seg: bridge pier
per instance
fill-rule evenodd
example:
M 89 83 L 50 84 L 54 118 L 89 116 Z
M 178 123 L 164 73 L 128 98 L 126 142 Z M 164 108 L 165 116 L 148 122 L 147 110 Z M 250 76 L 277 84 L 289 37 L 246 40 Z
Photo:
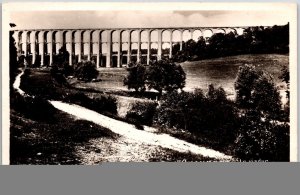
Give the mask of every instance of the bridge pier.
M 214 34 L 220 31 L 226 33 L 241 31 L 241 27 L 193 27 L 189 28 L 185 27 L 183 28 L 137 28 L 115 29 L 100 29 L 96 30 L 88 29 L 70 29 L 52 30 L 46 29 L 26 30 L 28 29 L 14 31 L 14 36 L 19 56 L 23 52 L 26 57 L 30 52 L 32 55 L 32 64 L 37 59 L 37 55 L 40 55 L 41 65 L 45 65 L 45 55 L 48 54 L 50 59 L 50 65 L 53 65 L 53 53 L 57 54 L 62 46 L 65 46 L 70 55 L 69 58 L 69 65 L 73 65 L 74 56 L 78 55 L 78 62 L 81 62 L 83 55 L 87 56 L 87 60 L 92 60 L 92 55 L 96 55 L 96 67 L 99 68 L 106 62 L 105 67 L 122 67 L 122 58 L 123 56 L 122 43 L 128 43 L 127 56 L 127 64 L 132 63 L 132 43 L 137 43 L 137 50 L 135 62 L 140 63 L 142 62 L 143 57 L 146 57 L 146 64 L 149 65 L 151 60 L 151 44 L 153 43 L 157 44 L 157 60 L 161 60 L 163 56 L 163 43 L 169 43 L 169 58 L 173 58 L 172 49 L 173 43 L 179 43 L 179 49 L 183 50 L 183 35 L 185 30 L 189 30 L 192 39 L 195 31 L 200 31 L 203 37 L 207 38 L 203 32 L 208 30 Z M 168 31 L 170 32 L 170 39 L 166 41 L 163 37 L 163 32 Z M 157 31 L 156 40 L 151 40 L 151 32 Z M 101 33 L 107 33 L 107 40 L 102 40 Z M 117 31 L 117 40 L 112 40 L 112 34 Z M 117 44 L 117 54 L 113 53 L 114 48 L 112 44 Z M 173 40 L 175 31 L 178 31 L 177 40 Z M 128 38 L 122 38 L 122 33 L 128 33 Z M 133 32 L 137 32 L 137 37 L 135 40 L 132 36 Z M 104 55 L 102 47 L 106 45 L 106 52 Z M 144 34 L 142 38 L 142 32 L 147 32 Z M 146 50 L 146 55 L 142 52 Z M 47 33 L 46 40 L 45 38 L 46 32 Z M 142 47 L 143 44 L 147 45 Z
M 127 31 L 129 32 L 128 35 L 128 44 L 127 59 L 127 64 L 131 63 L 131 30 Z
M 151 49 L 151 32 L 149 29 L 147 33 L 148 35 L 147 50 L 147 65 L 151 64 L 150 63 Z
M 118 31 L 118 45 L 117 60 L 117 67 L 120 68 L 122 64 L 121 58 L 122 56 L 122 40 L 121 31 Z

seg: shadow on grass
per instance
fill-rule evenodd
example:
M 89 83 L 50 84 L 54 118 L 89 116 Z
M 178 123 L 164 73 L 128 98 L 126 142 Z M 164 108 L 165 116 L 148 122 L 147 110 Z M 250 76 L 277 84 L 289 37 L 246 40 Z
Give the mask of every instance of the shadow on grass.
M 13 110 L 11 111 L 10 146 L 10 164 L 60 164 L 64 165 L 71 164 L 82 164 L 76 154 L 76 146 L 85 145 L 88 149 L 88 140 L 94 138 L 104 137 L 113 139 L 117 137 L 117 135 L 110 131 L 93 123 L 81 120 L 77 120 L 59 111 L 55 115 L 56 122 L 52 123 L 40 121 L 36 121 L 28 118 Z
M 220 134 L 219 136 L 215 135 L 211 135 L 196 133 L 192 133 L 188 131 L 179 130 L 175 130 L 171 128 L 169 128 L 155 127 L 160 131 L 157 133 L 165 133 L 170 135 L 176 138 L 187 141 L 188 142 L 196 145 L 201 146 L 215 150 L 222 152 L 227 155 L 229 155 L 234 156 L 233 147 L 234 147 L 231 141 L 227 141 L 230 139 L 226 139 L 225 136 L 224 136 Z
M 196 155 L 189 152 L 188 153 L 184 153 L 176 151 L 170 149 L 166 149 L 162 148 L 160 153 L 159 154 L 155 154 L 148 160 L 151 162 L 158 162 L 162 161 L 167 162 L 213 162 L 218 161 L 217 159 L 206 157 L 200 155 Z

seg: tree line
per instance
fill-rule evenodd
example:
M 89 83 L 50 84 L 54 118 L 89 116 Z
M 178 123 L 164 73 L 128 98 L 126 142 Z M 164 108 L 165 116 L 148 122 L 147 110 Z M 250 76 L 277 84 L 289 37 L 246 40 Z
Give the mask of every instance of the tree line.
M 218 33 L 214 34 L 206 40 L 203 36 L 199 37 L 197 41 L 195 41 L 192 39 L 182 43 L 183 45 L 181 52 L 179 43 L 173 46 L 173 55 L 172 59 L 177 62 L 189 61 L 198 60 L 221 57 L 236 55 L 247 54 L 257 54 L 274 53 L 285 54 L 289 53 L 289 24 L 287 24 L 283 26 L 274 26 L 265 28 L 263 27 L 250 27 L 244 30 L 243 34 L 239 35 L 235 32 L 231 32 L 227 34 L 223 33 Z
M 289 125 L 289 104 L 282 105 L 279 92 L 276 87 L 271 76 L 265 72 L 257 70 L 254 65 L 245 65 L 240 67 L 236 79 L 234 86 L 237 95 L 235 100 L 228 100 L 224 88 L 216 88 L 211 84 L 206 93 L 201 89 L 196 89 L 192 92 L 187 92 L 182 90 L 178 91 L 179 87 L 168 90 L 161 96 L 158 104 L 155 102 L 141 102 L 134 104 L 132 108 L 127 114 L 126 118 L 131 121 L 135 121 L 138 126 L 145 125 L 157 126 L 158 128 L 173 131 L 180 139 L 188 139 L 179 133 L 183 131 L 191 133 L 194 138 L 188 141 L 216 149 L 221 151 L 228 152 L 242 160 L 246 160 L 289 161 L 290 126 Z M 289 74 L 286 68 L 283 68 L 281 78 L 283 82 L 289 83 L 289 79 L 285 73 Z M 156 76 L 160 77 L 159 72 L 156 72 Z M 287 92 L 287 98 L 289 98 L 288 90 Z

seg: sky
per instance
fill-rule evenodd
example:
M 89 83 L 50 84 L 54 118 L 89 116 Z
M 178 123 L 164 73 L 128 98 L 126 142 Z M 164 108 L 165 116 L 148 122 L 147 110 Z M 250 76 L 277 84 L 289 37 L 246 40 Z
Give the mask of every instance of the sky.
M 91 28 L 129 28 L 138 27 L 136 28 L 151 27 L 220 27 L 243 26 L 264 26 L 283 25 L 288 23 L 288 17 L 285 12 L 273 11 L 26 11 L 21 11 L 17 12 L 11 12 L 9 22 L 18 25 L 13 29 L 53 29 L 57 28 L 62 29 Z

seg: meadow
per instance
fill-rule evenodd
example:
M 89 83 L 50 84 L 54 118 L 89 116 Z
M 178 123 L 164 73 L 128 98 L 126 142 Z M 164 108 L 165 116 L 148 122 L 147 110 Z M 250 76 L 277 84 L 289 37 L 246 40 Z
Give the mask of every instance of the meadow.
M 288 66 L 289 62 L 289 55 L 271 54 L 252 54 L 250 55 L 243 55 L 233 56 L 197 61 L 189 61 L 181 63 L 182 66 L 186 74 L 186 85 L 184 90 L 191 91 L 197 88 L 203 89 L 205 91 L 208 87 L 208 85 L 213 84 L 217 87 L 221 86 L 225 89 L 227 96 L 231 99 L 235 98 L 234 83 L 239 67 L 247 64 L 256 66 L 258 70 L 262 70 L 270 74 L 273 78 L 274 82 L 280 91 L 282 97 L 282 101 L 285 102 L 284 92 L 286 88 L 285 84 L 278 78 L 281 73 L 282 66 Z M 99 77 L 102 81 L 86 83 L 82 82 L 75 84 L 76 87 L 85 88 L 92 88 L 101 91 L 113 91 L 128 90 L 123 84 L 123 79 L 127 73 L 126 69 L 122 68 L 102 68 L 98 71 L 100 72 Z

